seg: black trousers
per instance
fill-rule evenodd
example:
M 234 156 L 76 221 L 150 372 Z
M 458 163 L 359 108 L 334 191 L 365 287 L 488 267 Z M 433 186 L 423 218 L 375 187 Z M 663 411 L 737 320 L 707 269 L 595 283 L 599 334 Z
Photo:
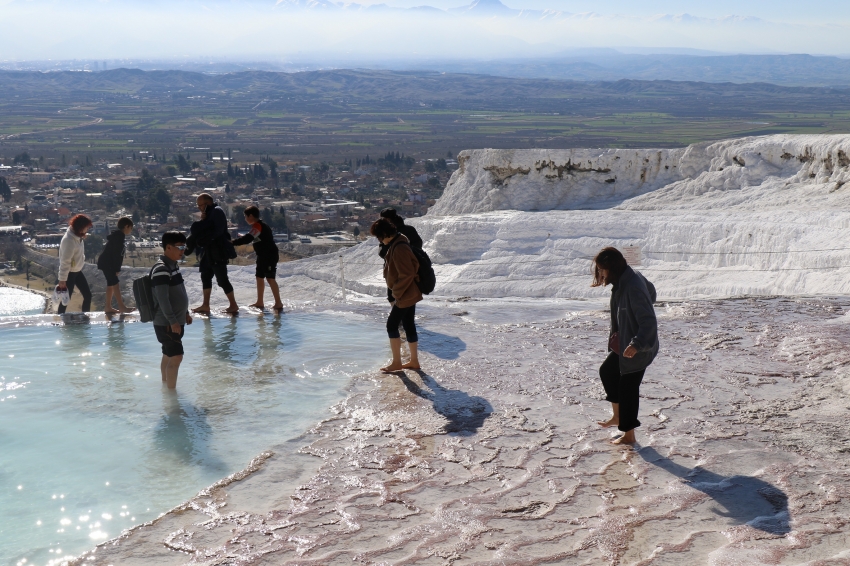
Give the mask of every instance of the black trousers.
M 200 268 L 200 275 L 203 289 L 211 289 L 214 275 L 218 285 L 226 294 L 230 294 L 234 290 L 229 280 L 227 270 L 227 263 L 221 264 L 202 264 Z
M 408 343 L 414 343 L 418 342 L 418 337 L 415 325 L 415 305 L 405 308 L 400 308 L 396 305 L 393 306 L 388 317 L 386 326 L 389 338 L 400 338 L 399 325 L 401 325 L 404 329 Z
M 82 312 L 89 312 L 91 309 L 92 293 L 86 278 L 82 271 L 77 272 L 69 272 L 66 283 L 69 294 L 69 296 L 72 296 L 75 288 L 78 288 L 83 297 Z M 57 311 L 59 315 L 66 312 L 67 306 L 60 304 Z
M 639 401 L 639 388 L 645 373 L 645 369 L 637 372 L 621 375 L 619 365 L 619 356 L 611 351 L 599 369 L 599 374 L 609 402 L 619 404 L 620 417 L 618 429 L 624 432 L 629 431 L 642 425 L 638 419 Z

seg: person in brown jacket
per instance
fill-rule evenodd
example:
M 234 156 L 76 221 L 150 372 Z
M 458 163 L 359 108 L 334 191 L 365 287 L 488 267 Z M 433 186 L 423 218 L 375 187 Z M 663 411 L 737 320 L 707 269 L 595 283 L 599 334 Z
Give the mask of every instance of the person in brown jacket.
M 384 217 L 372 224 L 370 231 L 387 249 L 383 274 L 393 298 L 392 308 L 387 320 L 387 329 L 393 357 L 392 361 L 388 366 L 381 368 L 381 372 L 388 373 L 405 369 L 420 370 L 418 355 L 418 338 L 414 320 L 416 303 L 421 301 L 423 297 L 417 284 L 419 263 L 406 236 L 399 233 L 395 225 Z M 399 324 L 404 328 L 410 352 L 410 362 L 403 364 L 401 360 L 401 342 L 399 330 Z

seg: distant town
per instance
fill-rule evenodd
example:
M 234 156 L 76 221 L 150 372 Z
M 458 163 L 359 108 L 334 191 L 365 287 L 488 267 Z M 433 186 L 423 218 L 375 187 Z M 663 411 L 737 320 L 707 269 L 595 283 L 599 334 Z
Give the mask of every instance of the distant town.
M 132 217 L 135 227 L 129 247 L 154 247 L 163 232 L 170 230 L 188 231 L 192 222 L 200 218 L 195 199 L 202 192 L 210 193 L 227 212 L 233 234 L 246 227 L 242 211 L 253 204 L 260 208 L 264 221 L 274 228 L 276 241 L 312 245 L 352 245 L 367 235 L 368 228 L 383 207 L 394 207 L 405 217 L 423 216 L 439 196 L 457 163 L 451 154 L 418 160 L 397 152 L 346 160 L 339 163 L 306 163 L 268 155 L 243 156 L 238 150 L 184 147 L 169 156 L 152 149 L 139 148 L 113 162 L 66 156 L 46 158 L 25 153 L 0 157 L 0 233 L 3 238 L 21 241 L 33 248 L 56 249 L 72 215 L 84 212 L 95 222 L 91 237 L 86 240 L 87 255 L 91 261 L 101 249 L 105 238 L 122 216 Z

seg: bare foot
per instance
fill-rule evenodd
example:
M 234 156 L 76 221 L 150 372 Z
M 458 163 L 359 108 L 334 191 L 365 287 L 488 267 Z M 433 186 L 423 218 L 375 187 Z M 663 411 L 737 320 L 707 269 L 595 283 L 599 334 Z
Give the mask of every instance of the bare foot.
M 636 439 L 635 435 L 634 430 L 626 432 L 621 436 L 611 441 L 612 444 L 617 445 L 630 445 L 636 443 Z
M 248 305 L 249 307 L 253 307 L 262 310 L 264 310 L 265 307 L 263 303 L 258 303 L 260 302 Z
M 272 309 L 276 311 L 283 311 L 284 307 L 282 304 L 276 304 L 274 305 L 273 305 Z
M 131 313 L 136 311 L 136 308 L 126 307 L 127 306 L 119 308 L 119 310 L 120 312 L 126 314 Z
M 104 314 L 108 315 L 113 314 L 115 314 L 119 312 L 119 310 L 118 310 L 110 308 L 108 309 L 104 309 Z
M 230 307 L 224 310 L 224 312 L 228 314 L 235 315 L 237 315 L 239 311 L 238 307 Z
M 619 419 L 613 417 L 607 421 L 598 421 L 597 424 L 604 428 L 608 428 L 614 426 L 618 426 L 619 424 Z
M 409 362 L 402 365 L 402 369 L 420 370 L 421 368 L 419 364 L 414 364 L 411 362 Z
M 193 314 L 194 313 L 203 314 L 210 314 L 210 308 L 207 306 L 203 305 L 192 309 Z
M 403 369 L 403 367 L 401 364 L 395 365 L 397 364 L 390 364 L 390 365 L 383 367 L 382 367 L 380 371 L 384 373 L 391 373 L 399 371 Z

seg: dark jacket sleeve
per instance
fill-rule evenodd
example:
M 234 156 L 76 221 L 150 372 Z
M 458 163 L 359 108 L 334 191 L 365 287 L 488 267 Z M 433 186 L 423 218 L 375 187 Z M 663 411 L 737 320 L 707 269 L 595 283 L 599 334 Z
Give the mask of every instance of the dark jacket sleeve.
M 192 234 L 196 236 L 198 245 L 203 247 L 227 233 L 227 220 L 226 215 L 220 207 L 215 207 L 207 217 L 203 220 L 193 223 L 191 230 Z
M 119 237 L 114 232 L 107 237 L 107 242 L 98 260 L 97 264 L 98 268 L 106 272 L 117 273 L 121 268 L 123 256 L 124 239 Z
M 641 274 L 641 277 L 643 280 L 649 293 L 651 301 L 655 303 L 657 299 L 657 294 L 655 286 L 647 279 Z
M 254 238 L 250 232 L 233 240 L 232 242 L 234 246 L 240 246 L 249 244 L 254 242 Z
M 638 326 L 635 336 L 632 337 L 629 345 L 635 347 L 639 352 L 652 350 L 657 342 L 657 321 L 653 304 L 650 296 L 652 292 L 646 293 L 640 286 L 632 285 L 627 289 L 629 305 L 631 311 Z
M 227 220 L 226 213 L 220 207 L 216 207 L 213 212 L 214 232 L 215 237 L 218 238 L 225 236 L 227 233 Z
M 422 249 L 423 244 L 423 240 L 419 235 L 415 227 L 405 224 L 403 228 L 402 232 L 409 240 L 410 244 L 413 248 Z

